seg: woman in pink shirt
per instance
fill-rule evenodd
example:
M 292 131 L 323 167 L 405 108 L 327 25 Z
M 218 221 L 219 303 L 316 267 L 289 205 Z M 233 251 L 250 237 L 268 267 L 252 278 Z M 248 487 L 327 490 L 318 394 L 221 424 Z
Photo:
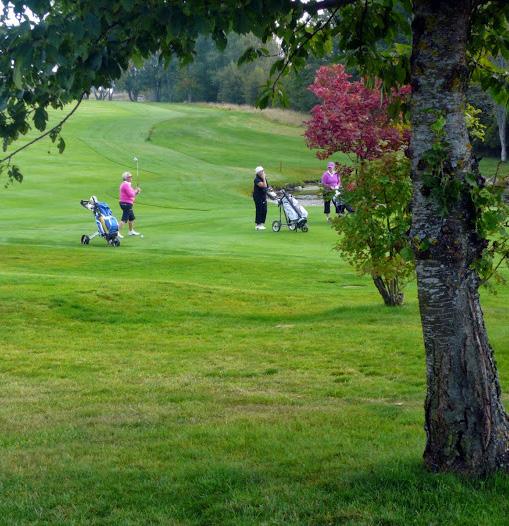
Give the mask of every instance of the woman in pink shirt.
M 323 188 L 324 210 L 324 214 L 326 215 L 327 221 L 330 221 L 330 207 L 331 201 L 335 194 L 335 192 L 341 185 L 341 181 L 339 175 L 336 171 L 334 162 L 329 162 L 327 166 L 327 171 L 324 172 L 321 181 Z M 339 213 L 337 209 L 336 207 L 336 212 Z
M 122 210 L 122 216 L 119 227 L 118 237 L 123 238 L 119 230 L 127 223 L 129 228 L 129 235 L 136 236 L 140 234 L 134 230 L 134 226 L 135 216 L 133 210 L 133 206 L 136 196 L 141 192 L 141 188 L 132 188 L 131 184 L 132 178 L 132 174 L 129 172 L 124 172 L 122 176 L 123 181 L 119 188 L 119 203 Z

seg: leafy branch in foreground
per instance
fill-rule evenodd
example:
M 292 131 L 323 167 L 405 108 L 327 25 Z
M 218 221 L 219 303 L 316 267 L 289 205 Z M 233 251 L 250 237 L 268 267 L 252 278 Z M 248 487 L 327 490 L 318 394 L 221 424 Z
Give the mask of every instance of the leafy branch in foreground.
M 46 137 L 49 136 L 52 142 L 54 143 L 58 140 L 57 147 L 60 154 L 65 150 L 65 142 L 63 138 L 60 134 L 63 126 L 68 119 L 74 114 L 80 105 L 85 94 L 83 94 L 69 113 L 53 127 L 15 150 L 0 160 L 0 175 L 7 163 L 8 168 L 7 172 L 8 180 L 5 186 L 7 186 L 15 181 L 22 182 L 23 178 L 23 174 L 16 165 L 11 165 L 11 160 L 20 152 Z M 41 127 L 35 126 L 39 129 Z

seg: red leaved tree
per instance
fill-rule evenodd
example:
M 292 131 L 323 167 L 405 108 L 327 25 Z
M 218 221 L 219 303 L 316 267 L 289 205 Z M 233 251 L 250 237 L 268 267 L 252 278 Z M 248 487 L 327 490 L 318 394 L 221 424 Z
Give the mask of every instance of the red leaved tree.
M 388 107 L 396 98 L 400 98 L 410 92 L 410 88 L 406 87 L 394 93 L 389 97 L 382 94 L 377 84 L 374 88 L 367 88 L 363 81 L 351 81 L 351 75 L 345 72 L 344 66 L 340 65 L 323 66 L 317 72 L 314 82 L 309 88 L 322 102 L 312 109 L 312 119 L 307 122 L 306 138 L 309 148 L 319 149 L 317 156 L 323 160 L 337 152 L 352 153 L 359 159 L 375 159 L 389 151 L 396 151 L 408 145 L 410 136 L 408 128 L 395 124 L 388 111 Z
M 403 301 L 403 287 L 413 272 L 413 266 L 407 233 L 411 225 L 411 217 L 408 206 L 411 198 L 410 165 L 405 153 L 409 140 L 409 129 L 391 118 L 388 109 L 389 104 L 410 92 L 407 87 L 389 97 L 383 96 L 378 86 L 369 89 L 362 81 L 351 81 L 342 64 L 320 68 L 310 89 L 322 102 L 312 109 L 312 118 L 307 124 L 305 135 L 309 148 L 318 149 L 317 156 L 323 159 L 339 152 L 355 155 L 356 162 L 353 169 L 344 165 L 338 167 L 347 190 L 344 197 L 355 209 L 356 213 L 340 217 L 334 222 L 334 226 L 341 236 L 336 248 L 359 272 L 369 274 L 387 306 L 401 305 Z

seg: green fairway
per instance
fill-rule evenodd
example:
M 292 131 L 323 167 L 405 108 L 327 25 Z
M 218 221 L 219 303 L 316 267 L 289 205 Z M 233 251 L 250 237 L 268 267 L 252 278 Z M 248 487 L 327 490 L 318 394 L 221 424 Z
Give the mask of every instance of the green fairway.
M 333 250 L 337 235 L 325 221 L 320 207 L 310 207 L 309 233 L 269 230 L 278 209 L 269 205 L 267 231 L 255 231 L 251 194 L 254 166 L 262 164 L 272 185 L 318 179 L 325 167 L 304 144 L 302 128 L 272 120 L 263 114 L 192 105 L 168 105 L 86 101 L 63 130 L 67 148 L 62 156 L 50 142 L 38 143 L 18 156 L 26 181 L 0 190 L 0 309 L 1 389 L 0 524 L 117 525 L 508 525 L 509 477 L 501 476 L 474 482 L 427 472 L 422 468 L 425 368 L 415 283 L 409 284 L 403 308 L 387 309 L 368 277 L 359 277 Z M 137 171 L 132 157 L 139 157 L 143 191 L 135 205 L 136 227 L 145 238 L 126 237 L 118 249 L 97 238 L 88 246 L 80 246 L 80 235 L 96 231 L 93 216 L 78 203 L 96 194 L 120 217 L 117 195 L 123 170 Z M 500 287 L 497 295 L 483 294 L 483 307 L 506 401 L 509 406 L 509 364 L 508 287 Z M 494 160 L 485 164 L 494 171 Z

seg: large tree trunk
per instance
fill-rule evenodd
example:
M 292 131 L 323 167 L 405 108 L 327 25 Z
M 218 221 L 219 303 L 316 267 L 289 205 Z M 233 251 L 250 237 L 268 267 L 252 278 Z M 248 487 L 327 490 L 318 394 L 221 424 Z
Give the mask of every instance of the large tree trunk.
M 430 127 L 440 113 L 446 118 L 445 139 L 448 144 L 448 166 L 451 176 L 461 181 L 472 166 L 469 140 L 464 118 L 465 92 L 468 76 L 466 52 L 471 5 L 471 1 L 441 2 L 434 0 L 414 0 L 412 72 L 412 174 L 414 190 L 412 237 L 427 241 L 415 252 L 420 308 L 426 354 L 427 378 L 427 396 L 425 404 L 425 425 L 427 440 L 424 456 L 427 467 L 437 471 L 452 471 L 473 474 L 486 474 L 508 466 L 509 421 L 502 405 L 497 370 L 487 336 L 478 294 L 479 279 L 470 266 L 482 249 L 482 242 L 475 233 L 472 220 L 474 211 L 465 186 L 460 199 L 450 203 L 448 214 L 444 217 L 423 181 L 423 173 L 427 168 L 422 155 L 432 147 L 434 135 Z

